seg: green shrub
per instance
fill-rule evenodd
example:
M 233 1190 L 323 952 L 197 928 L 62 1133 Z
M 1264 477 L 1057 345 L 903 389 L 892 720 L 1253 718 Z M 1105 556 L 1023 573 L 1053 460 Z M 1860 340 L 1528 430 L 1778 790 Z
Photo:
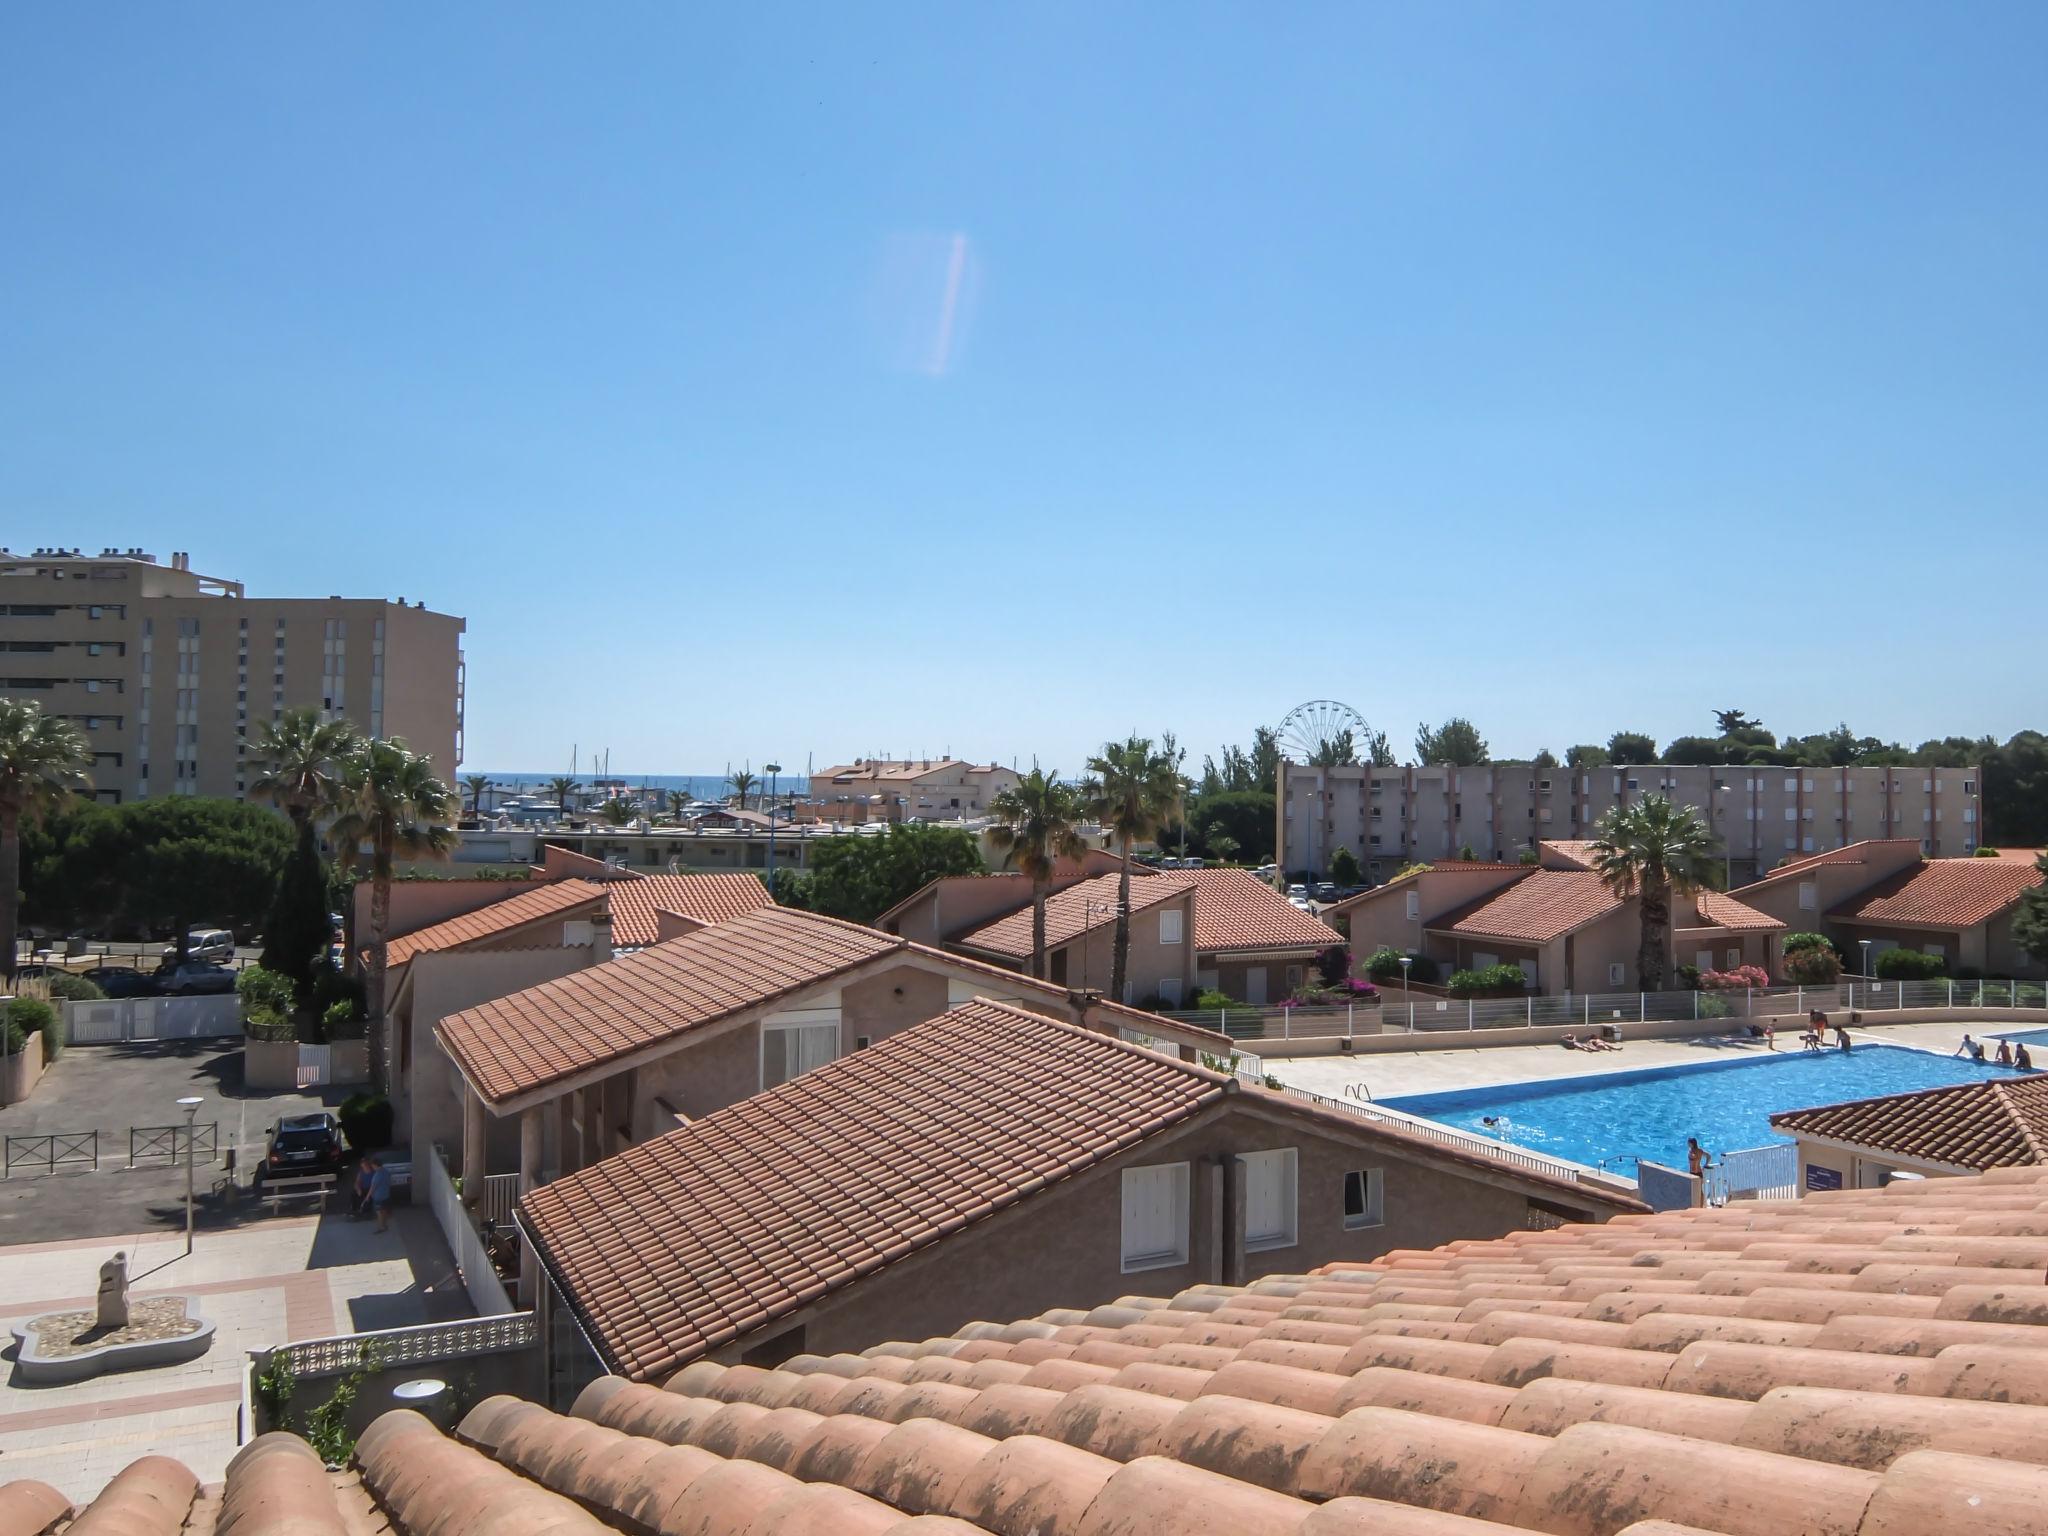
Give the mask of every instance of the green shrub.
M 6 1020 L 9 1051 L 19 1051 L 30 1034 L 43 1034 L 46 1057 L 52 1055 L 61 1042 L 57 1012 L 51 1004 L 39 998 L 16 997 L 6 1004 Z
M 1937 979 L 1947 974 L 1945 958 L 1901 948 L 1886 951 L 1877 958 L 1874 968 L 1877 977 L 1887 980 L 1910 981 Z
M 1788 949 L 1784 957 L 1782 967 L 1787 980 L 1804 987 L 1833 984 L 1841 975 L 1841 963 L 1833 948 L 1824 944 L 1820 947 L 1803 947 L 1796 950 Z
M 294 1021 L 288 1016 L 267 1005 L 245 1009 L 243 1024 L 245 1038 L 266 1042 L 289 1043 L 297 1039 Z
M 1710 993 L 1702 993 L 1698 1003 L 1698 1017 L 1716 1019 L 1728 1017 L 1733 1011 L 1733 1003 L 1727 996 Z
M 1367 976 L 1376 981 L 1398 980 L 1401 976 L 1403 952 L 1391 947 L 1383 947 L 1367 957 L 1363 968 Z M 1441 971 L 1435 961 L 1425 956 L 1411 956 L 1410 981 L 1427 984 L 1434 983 Z
M 352 1038 L 361 1033 L 359 1012 L 352 1000 L 340 999 L 331 1004 L 322 1015 L 322 1028 L 324 1038 L 329 1041 Z
M 1798 951 L 1814 949 L 1833 949 L 1832 942 L 1823 934 L 1808 931 L 1788 934 L 1783 941 L 1782 948 L 1785 954 L 1789 955 Z
M 1701 970 L 1695 965 L 1681 963 L 1677 968 L 1678 979 L 1684 989 L 1696 991 L 1700 989 Z
M 364 1091 L 351 1095 L 336 1112 L 344 1135 L 352 1148 L 359 1152 L 381 1149 L 391 1144 L 395 1113 L 390 1101 L 382 1095 Z
M 92 1001 L 104 999 L 106 994 L 99 984 L 85 976 L 61 972 L 57 972 L 47 976 L 45 989 L 51 999 L 67 1001 Z
M 1462 969 L 1452 972 L 1446 986 L 1452 997 L 1522 996 L 1526 990 L 1526 980 L 1519 966 L 1510 964 L 1497 964 L 1483 969 Z
M 1241 1009 L 1249 1006 L 1214 987 L 1200 991 L 1196 999 L 1196 1008 L 1205 1011 L 1216 1011 L 1230 1009 Z
M 259 1022 L 266 1024 L 273 1018 L 288 1020 L 295 1005 L 295 990 L 293 980 L 283 973 L 266 969 L 259 965 L 244 968 L 237 976 L 235 986 L 246 1028 Z
M 1980 846 L 1974 851 L 1974 856 L 1981 858 L 1996 858 L 2001 856 L 2001 850 L 1995 847 Z

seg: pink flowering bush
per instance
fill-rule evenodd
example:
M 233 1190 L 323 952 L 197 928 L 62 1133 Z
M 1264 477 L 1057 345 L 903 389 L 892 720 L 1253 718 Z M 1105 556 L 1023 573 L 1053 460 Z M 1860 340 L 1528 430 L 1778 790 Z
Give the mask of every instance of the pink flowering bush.
M 1768 975 L 1760 966 L 1745 964 L 1734 969 L 1723 971 L 1706 970 L 1700 973 L 1700 987 L 1704 990 L 1743 990 L 1753 988 L 1767 988 L 1771 984 Z

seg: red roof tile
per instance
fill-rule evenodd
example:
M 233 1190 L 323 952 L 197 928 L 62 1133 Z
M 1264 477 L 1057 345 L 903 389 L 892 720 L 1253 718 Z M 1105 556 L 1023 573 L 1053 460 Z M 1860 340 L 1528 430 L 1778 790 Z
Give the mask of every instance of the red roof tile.
M 906 947 L 904 940 L 839 920 L 770 906 L 448 1016 L 435 1026 L 444 1044 L 479 1094 L 496 1104 L 778 999 Z
M 1119 893 L 1119 875 L 1106 874 L 1077 882 L 1049 896 L 1046 903 L 1046 942 L 1049 950 L 1081 936 L 1084 932 L 1115 923 L 1114 909 Z M 959 936 L 954 942 L 971 949 L 1025 960 L 1032 954 L 1033 911 L 1028 901 L 1021 909 Z M 1131 886 L 1131 911 L 1142 911 L 1193 889 L 1193 882 L 1183 874 L 1133 878 Z
M 624 949 L 648 946 L 659 940 L 658 911 L 672 912 L 707 925 L 722 922 L 774 903 L 760 877 L 746 872 L 652 874 L 609 884 L 614 946 Z
M 571 1416 L 503 1396 L 484 1401 L 448 1436 L 415 1412 L 386 1413 L 357 1442 L 356 1473 L 332 1475 L 292 1436 L 260 1436 L 233 1460 L 218 1505 L 164 1457 L 144 1457 L 82 1516 L 79 1527 L 194 1536 L 268 1520 L 313 1533 L 437 1536 L 478 1522 L 505 1531 L 817 1533 L 851 1536 L 1256 1532 L 1260 1536 L 1526 1536 L 1537 1531 L 1592 1536 L 2032 1536 L 2048 1506 L 2048 1307 L 2040 1281 L 2048 1235 L 2048 1170 L 2030 1168 L 1644 1217 L 1387 1253 L 1375 1262 L 966 1326 L 949 1336 L 880 1344 L 857 1354 L 799 1354 L 774 1370 L 697 1361 L 658 1388 L 605 1377 L 582 1393 Z M 0 1507 L 19 1536 L 62 1522 L 62 1495 L 17 1482 L 0 1489 Z
M 1992 1078 L 1772 1115 L 1773 1126 L 1788 1133 L 1819 1136 L 1893 1156 L 1979 1171 L 1997 1167 L 2048 1165 L 2048 1073 L 2007 1078 Z
M 1554 854 L 1559 860 L 1575 865 L 1581 869 L 1592 870 L 1595 866 L 1596 839 L 1543 839 L 1540 844 L 1541 850 Z
M 1434 930 L 1523 944 L 1543 944 L 1618 910 L 1623 903 L 1593 873 L 1535 868 L 1505 888 L 1444 916 L 1429 926 Z
M 2013 905 L 2023 893 L 2041 884 L 2042 874 L 2029 863 L 1993 858 L 1930 859 L 1877 883 L 1827 914 L 1833 920 L 1885 926 L 1963 929 L 1988 921 Z
M 1714 891 L 1702 891 L 1696 898 L 1696 908 L 1703 922 L 1734 931 L 1772 932 L 1787 929 L 1786 923 L 1750 907 L 1728 894 Z
M 560 918 L 587 904 L 595 911 L 605 892 L 605 886 L 575 878 L 534 887 L 507 898 L 390 940 L 387 947 L 387 964 L 394 968 L 425 952 L 454 949 L 488 938 L 506 934 L 527 925 Z
M 1230 950 L 1322 949 L 1343 942 L 1341 934 L 1299 909 L 1249 871 L 1234 869 L 1206 869 L 1185 872 L 1180 878 L 1191 879 L 1196 887 L 1194 924 L 1196 949 L 1201 953 Z
M 1220 1099 L 1235 1086 L 1227 1077 L 1002 1004 L 978 1000 L 537 1190 L 521 1202 L 521 1218 L 592 1337 L 618 1370 L 644 1380 L 727 1341 L 1086 1167 Z

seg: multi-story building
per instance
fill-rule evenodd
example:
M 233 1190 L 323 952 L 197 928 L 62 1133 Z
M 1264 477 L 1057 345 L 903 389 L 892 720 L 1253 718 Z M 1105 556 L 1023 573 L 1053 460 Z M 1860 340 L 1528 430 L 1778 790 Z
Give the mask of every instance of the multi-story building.
M 1768 767 L 1745 765 L 1616 765 L 1582 770 L 1509 761 L 1477 766 L 1310 767 L 1281 763 L 1277 812 L 1279 861 L 1283 870 L 1322 873 L 1339 847 L 1349 848 L 1370 875 L 1383 880 L 1409 862 L 1455 859 L 1468 847 L 1479 861 L 1512 861 L 1541 841 L 1589 838 L 1607 810 L 1658 793 L 1699 809 L 1723 843 L 1732 884 L 1757 877 L 1782 861 L 1870 839 L 1913 838 L 1929 856 L 1968 855 L 1978 846 L 1981 811 L 1981 771 L 1974 767 Z
M 810 775 L 809 794 L 819 818 L 838 821 L 891 820 L 963 820 L 985 815 L 994 796 L 1021 782 L 1018 772 L 995 763 L 977 764 L 947 757 L 939 759 L 861 760 L 820 770 Z
M 461 760 L 464 620 L 400 600 L 325 598 L 250 598 L 241 583 L 199 575 L 182 552 L 163 565 L 141 550 L 41 550 L 22 556 L 0 548 L 0 695 L 30 699 L 78 725 L 91 745 L 97 797 L 109 803 L 162 794 L 241 796 L 249 780 L 244 742 L 263 723 L 303 705 L 350 719 L 375 737 L 403 737 L 449 777 Z

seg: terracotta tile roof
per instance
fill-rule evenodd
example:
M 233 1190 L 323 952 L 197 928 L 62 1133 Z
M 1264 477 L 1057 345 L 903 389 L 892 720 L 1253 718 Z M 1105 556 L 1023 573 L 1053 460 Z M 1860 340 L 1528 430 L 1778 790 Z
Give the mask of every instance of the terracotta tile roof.
M 1072 884 L 1048 897 L 1046 905 L 1046 940 L 1049 950 L 1077 938 L 1090 929 L 1113 924 L 1120 877 L 1106 874 Z M 1028 902 L 1022 908 L 981 927 L 959 935 L 953 942 L 974 950 L 1026 960 L 1032 953 L 1033 912 Z M 1193 881 L 1179 873 L 1141 879 L 1134 877 L 1131 886 L 1131 910 L 1136 913 L 1193 889 Z
M 1812 1135 L 1869 1148 L 1878 1153 L 1980 1172 L 1995 1167 L 2048 1165 L 2048 1075 L 2038 1074 L 1988 1079 L 1775 1114 L 1771 1124 L 1789 1134 Z
M 716 924 L 774 903 L 761 879 L 747 871 L 642 875 L 634 880 L 613 882 L 609 887 L 614 945 L 619 948 L 637 948 L 653 944 L 659 940 L 657 911 L 669 911 L 705 924 Z
M 1867 864 L 1875 853 L 1909 848 L 1917 855 L 1920 846 L 1917 839 L 1865 839 L 1839 848 L 1797 858 L 1783 862 L 1750 883 L 1756 885 L 1778 881 L 1819 865 L 1854 864 Z
M 387 965 L 395 968 L 421 953 L 453 949 L 553 918 L 561 918 L 586 905 L 594 911 L 606 892 L 603 885 L 579 879 L 537 885 L 518 894 L 390 940 L 387 947 Z
M 656 1376 L 1124 1149 L 1235 1091 L 1232 1079 L 1022 1010 L 980 999 L 549 1185 L 522 1200 L 519 1215 L 589 1334 L 615 1368 L 638 1379 Z
M 1594 869 L 1594 851 L 1597 845 L 1594 839 L 1545 839 L 1540 841 L 1540 849 L 1551 853 L 1560 859 L 1587 870 Z
M 1443 916 L 1428 926 L 1433 930 L 1524 944 L 1543 944 L 1618 910 L 1623 903 L 1593 873 L 1535 868 L 1505 888 Z
M 1886 926 L 1965 929 L 1990 920 L 2014 904 L 2023 893 L 2041 884 L 2043 876 L 2029 863 L 1999 859 L 1958 858 L 1929 860 L 1881 881 L 1829 912 L 1830 919 Z
M 905 940 L 834 919 L 770 906 L 446 1017 L 435 1028 L 466 1077 L 489 1102 L 499 1105 L 536 1089 L 745 1012 L 907 947 Z
M 1342 942 L 1342 937 L 1333 929 L 1292 905 L 1271 886 L 1247 871 L 1232 869 L 1186 871 L 1196 888 L 1194 925 L 1196 949 L 1203 953 L 1237 949 L 1322 949 Z
M 86 1524 L 152 1536 L 201 1536 L 269 1518 L 300 1532 L 448 1536 L 486 1512 L 493 1528 L 597 1536 L 605 1532 L 1001 1536 L 1347 1536 L 2033 1536 L 2048 1504 L 2048 1170 L 2006 1169 L 1983 1175 L 1643 1217 L 1388 1253 L 1373 1264 L 967 1325 L 950 1335 L 788 1360 L 775 1370 L 698 1361 L 658 1388 L 606 1377 L 585 1390 L 568 1416 L 506 1397 L 485 1400 L 448 1436 L 409 1411 L 385 1414 L 357 1442 L 357 1472 L 330 1477 L 292 1436 L 260 1436 L 231 1463 L 218 1512 L 159 1456 Z M 14 1482 L 0 1491 L 23 1536 L 52 1526 L 49 1491 Z
M 1697 896 L 1695 905 L 1701 919 L 1706 923 L 1735 931 L 1776 932 L 1788 928 L 1786 923 L 1750 907 L 1728 894 L 1714 891 L 1703 891 Z

